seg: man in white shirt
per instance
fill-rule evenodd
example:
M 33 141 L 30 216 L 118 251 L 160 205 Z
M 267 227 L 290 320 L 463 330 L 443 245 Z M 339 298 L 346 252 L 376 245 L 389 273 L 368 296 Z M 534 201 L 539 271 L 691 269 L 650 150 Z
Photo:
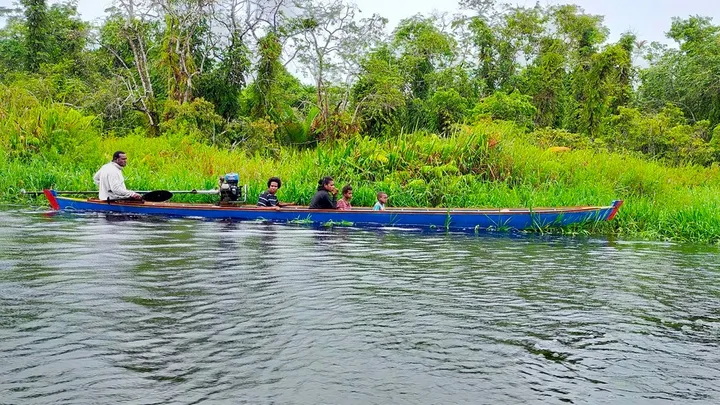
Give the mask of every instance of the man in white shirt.
M 139 194 L 127 189 L 125 186 L 122 170 L 127 165 L 127 156 L 123 151 L 118 151 L 113 154 L 113 160 L 100 168 L 94 175 L 94 182 L 99 188 L 99 200 L 141 199 Z

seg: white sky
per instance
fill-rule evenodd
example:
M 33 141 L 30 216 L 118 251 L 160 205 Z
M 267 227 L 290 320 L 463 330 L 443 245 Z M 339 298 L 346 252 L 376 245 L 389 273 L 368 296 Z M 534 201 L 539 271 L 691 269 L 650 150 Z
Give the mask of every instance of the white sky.
M 718 0 L 539 0 L 541 5 L 570 3 L 580 5 L 586 12 L 605 16 L 605 24 L 610 30 L 610 41 L 616 40 L 623 32 L 632 31 L 642 40 L 666 42 L 665 33 L 670 28 L 671 18 L 675 16 L 685 18 L 692 15 L 711 16 L 716 24 L 720 24 L 720 5 Z M 389 19 L 391 28 L 401 20 L 418 13 L 428 14 L 434 10 L 452 12 L 457 10 L 457 0 L 354 0 L 364 14 L 377 13 Z M 91 20 L 103 16 L 105 10 L 113 0 L 78 0 L 78 8 L 85 19 Z M 515 4 L 530 7 L 535 4 L 535 0 L 508 0 Z M 9 3 L 13 0 L 0 0 L 0 4 Z
M 718 0 L 539 0 L 541 5 L 569 3 L 579 4 L 586 12 L 605 16 L 605 24 L 610 30 L 610 41 L 616 40 L 622 32 L 633 31 L 641 40 L 668 42 L 664 33 L 669 29 L 672 17 L 676 16 L 684 18 L 693 15 L 713 17 L 715 23 L 720 25 L 720 5 Z M 377 13 L 389 19 L 391 28 L 401 20 L 418 13 L 428 14 L 434 10 L 452 12 L 457 10 L 457 0 L 354 0 L 365 14 Z M 77 0 L 78 8 L 84 19 L 91 20 L 102 17 L 105 9 L 112 4 L 112 0 Z M 535 0 L 502 0 L 529 7 L 535 5 Z M 0 0 L 0 6 L 10 7 L 16 0 Z M 56 0 L 49 0 L 50 4 Z

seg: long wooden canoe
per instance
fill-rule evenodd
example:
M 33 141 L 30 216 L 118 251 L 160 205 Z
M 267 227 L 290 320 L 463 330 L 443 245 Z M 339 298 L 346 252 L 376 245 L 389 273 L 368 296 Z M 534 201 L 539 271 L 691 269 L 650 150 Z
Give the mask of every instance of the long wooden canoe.
M 77 211 L 177 217 L 236 220 L 264 220 L 274 222 L 294 222 L 318 224 L 336 223 L 357 226 L 387 226 L 396 227 L 458 229 L 456 230 L 514 229 L 518 230 L 587 223 L 612 220 L 624 201 L 615 199 L 609 206 L 582 206 L 574 207 L 499 209 L 443 208 L 389 208 L 383 211 L 374 211 L 369 208 L 355 208 L 348 211 L 311 209 L 299 206 L 278 207 L 261 207 L 246 205 L 225 205 L 213 204 L 129 201 L 121 201 L 109 202 L 92 198 L 86 199 L 59 197 L 54 190 L 44 190 L 45 195 L 49 201 L 52 209 L 59 211 Z

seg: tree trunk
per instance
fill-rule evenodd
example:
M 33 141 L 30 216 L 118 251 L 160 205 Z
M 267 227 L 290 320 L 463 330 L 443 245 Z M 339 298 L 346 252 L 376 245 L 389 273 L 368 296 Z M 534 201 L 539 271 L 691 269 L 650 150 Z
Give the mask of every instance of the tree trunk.
M 128 42 L 133 53 L 134 64 L 138 72 L 142 87 L 142 93 L 138 99 L 136 104 L 136 108 L 144 113 L 148 119 L 152 134 L 155 135 L 159 133 L 159 124 L 158 115 L 155 104 L 155 99 L 148 66 L 146 53 L 144 47 L 143 41 L 134 26 L 126 25 L 126 31 Z

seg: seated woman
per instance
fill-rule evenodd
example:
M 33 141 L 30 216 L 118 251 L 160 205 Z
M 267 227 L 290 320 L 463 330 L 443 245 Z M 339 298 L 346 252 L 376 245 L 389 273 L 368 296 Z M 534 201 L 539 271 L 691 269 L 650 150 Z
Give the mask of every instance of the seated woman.
M 348 184 L 343 187 L 342 192 L 342 198 L 337 201 L 337 210 L 351 210 L 352 208 L 350 202 L 353 195 L 353 191 L 352 187 Z
M 271 177 L 267 183 L 268 189 L 259 195 L 257 206 L 266 207 L 272 207 L 276 206 L 281 207 L 293 204 L 291 203 L 283 203 L 278 201 L 276 194 L 278 190 L 282 185 L 281 180 L 277 177 Z
M 337 201 L 336 196 L 338 191 L 334 185 L 334 181 L 332 177 L 327 176 L 319 180 L 317 191 L 311 201 L 309 208 L 312 209 L 336 209 L 337 205 Z

